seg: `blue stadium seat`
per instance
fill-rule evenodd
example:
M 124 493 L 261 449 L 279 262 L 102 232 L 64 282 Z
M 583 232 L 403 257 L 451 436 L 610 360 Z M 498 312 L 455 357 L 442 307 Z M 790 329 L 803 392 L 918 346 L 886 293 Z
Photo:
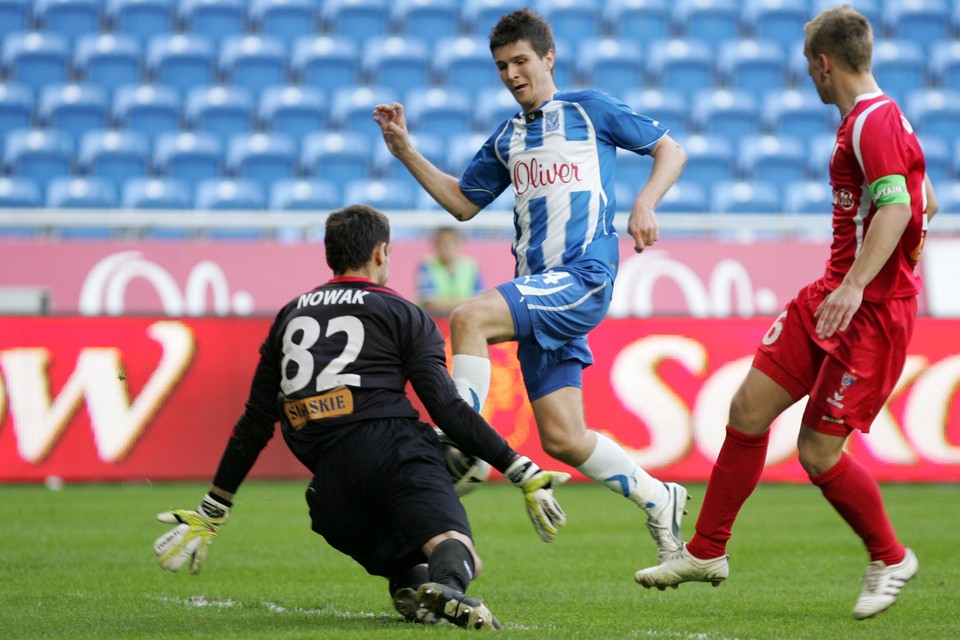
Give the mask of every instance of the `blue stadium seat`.
M 34 94 L 31 88 L 25 85 L 16 83 L 0 83 L 0 131 L 4 132 L 20 128 L 26 128 L 31 127 L 34 107 Z
M 628 150 L 617 148 L 616 153 L 617 160 L 616 165 L 616 180 L 618 184 L 629 185 L 633 192 L 631 200 L 635 197 L 640 188 L 647 181 L 653 161 L 649 158 Z
M 676 140 L 684 149 L 688 156 L 687 164 L 682 172 L 682 179 L 708 186 L 721 181 L 732 180 L 734 176 L 735 164 L 735 152 L 733 143 L 726 136 L 712 135 L 687 134 L 676 136 Z
M 200 180 L 221 176 L 224 160 L 223 143 L 218 135 L 204 132 L 166 132 L 158 135 L 155 141 L 153 160 L 154 169 L 159 173 L 169 177 L 182 179 L 193 185 Z
M 0 176 L 0 208 L 13 208 L 22 207 L 26 208 L 39 207 L 43 205 L 41 189 L 35 180 L 20 176 Z
M 266 191 L 258 181 L 249 179 L 209 178 L 200 181 L 195 188 L 195 208 L 202 210 L 233 210 L 266 209 Z
M 178 0 L 178 18 L 185 31 L 194 35 L 206 36 L 215 42 L 220 41 L 227 37 L 244 33 L 246 23 L 246 2 L 242 0 Z
M 56 129 L 18 129 L 6 133 L 4 140 L 4 173 L 36 179 L 39 183 L 44 184 L 53 177 L 66 175 L 71 172 L 74 158 L 74 139 L 69 133 Z
M 85 174 L 107 178 L 119 184 L 130 178 L 146 175 L 150 164 L 150 142 L 147 135 L 139 131 L 123 130 L 94 130 L 83 133 L 79 141 L 79 150 L 77 160 L 78 168 Z
M 769 182 L 780 184 L 805 179 L 807 158 L 806 149 L 803 139 L 789 136 L 765 135 L 752 135 L 740 140 L 737 162 L 739 173 L 745 179 Z
M 718 213 L 779 213 L 783 211 L 779 190 L 775 184 L 756 181 L 733 181 L 731 182 L 720 182 L 714 185 L 711 190 L 711 211 Z
M 653 118 L 669 128 L 672 137 L 689 129 L 687 122 L 689 111 L 689 103 L 685 95 L 678 91 L 652 88 L 650 89 L 639 89 L 626 92 L 622 97 L 623 101 L 637 113 Z
M 937 198 L 939 206 L 939 211 L 944 212 L 955 213 L 960 212 L 960 181 L 951 181 L 943 185 L 935 186 L 937 190 Z
M 373 86 L 357 86 L 338 89 L 334 92 L 330 107 L 330 121 L 333 126 L 348 131 L 357 132 L 371 138 L 380 138 L 381 130 L 373 118 L 373 109 L 378 104 L 388 104 L 397 100 L 400 94 L 388 88 Z
M 687 179 L 680 179 L 667 192 L 656 207 L 657 213 L 699 213 L 708 211 L 709 205 L 707 190 L 703 185 Z
M 875 38 L 880 36 L 876 31 L 882 27 L 882 15 L 881 11 L 882 5 L 885 0 L 845 0 L 842 3 L 837 0 L 813 0 L 812 7 L 811 16 L 817 15 L 826 9 L 842 4 L 846 4 L 850 5 L 859 12 L 869 19 L 875 31 Z
M 960 90 L 960 40 L 948 40 L 932 43 L 928 69 L 935 86 L 949 90 Z
M 297 167 L 298 157 L 296 140 L 291 134 L 254 132 L 233 134 L 228 140 L 225 159 L 227 172 L 232 176 L 257 180 L 267 189 L 273 180 L 294 177 Z
M 249 19 L 252 24 L 260 33 L 279 37 L 288 42 L 292 42 L 298 38 L 312 35 L 316 30 L 319 11 L 319 4 L 311 0 L 252 0 L 249 9 Z
M 554 80 L 559 90 L 573 90 L 586 87 L 578 78 L 576 71 L 576 51 L 573 45 L 565 40 L 555 40 L 555 58 L 553 70 Z M 495 71 L 497 71 L 491 55 L 490 60 Z M 497 74 L 498 85 L 503 86 L 502 82 Z
M 389 19 L 389 8 L 386 0 L 327 0 L 322 3 L 321 16 L 326 27 L 330 32 L 359 41 L 370 37 L 386 35 Z
M 144 41 L 155 35 L 173 31 L 175 26 L 176 18 L 176 0 L 106 0 L 105 13 L 107 21 L 116 33 L 130 35 Z
M 142 45 L 136 37 L 125 34 L 101 33 L 80 36 L 74 50 L 73 66 L 79 78 L 84 82 L 97 85 L 111 91 L 124 84 L 133 84 L 140 81 L 141 73 Z
M 671 3 L 666 0 L 609 0 L 603 3 L 603 18 L 606 31 L 617 38 L 626 38 L 633 39 L 640 44 L 670 37 Z
M 221 44 L 219 62 L 220 72 L 227 82 L 247 87 L 255 91 L 260 91 L 267 87 L 285 84 L 287 80 L 287 50 L 283 40 L 278 37 L 266 35 L 247 34 L 226 37 Z
M 18 32 L 7 35 L 3 40 L 2 51 L 2 64 L 7 80 L 25 84 L 37 90 L 48 84 L 66 81 L 71 56 L 67 39 L 60 34 L 40 32 Z
M 926 50 L 932 43 L 949 39 L 953 34 L 949 3 L 944 0 L 884 0 L 882 17 L 883 28 L 889 38 L 913 42 Z
M 488 131 L 484 133 L 462 133 L 453 137 L 449 141 L 446 163 L 448 173 L 456 177 L 460 177 L 471 161 L 493 131 Z
M 349 181 L 344 187 L 343 198 L 344 203 L 363 203 L 382 210 L 407 210 L 416 208 L 417 194 L 415 189 L 409 182 L 388 180 L 364 180 Z
M 359 72 L 359 52 L 357 42 L 349 38 L 324 35 L 297 38 L 295 42 L 290 62 L 291 68 L 301 83 L 329 91 L 357 84 Z
M 778 89 L 766 93 L 761 104 L 761 120 L 762 128 L 770 132 L 786 135 L 808 137 L 819 134 L 834 131 L 839 123 L 838 111 L 831 105 L 825 105 L 812 88 L 807 90 L 787 89 Z
M 108 179 L 100 177 L 60 176 L 50 180 L 47 187 L 46 205 L 51 208 L 87 208 L 91 209 L 114 208 L 118 205 L 118 196 L 116 184 Z M 101 231 L 90 234 L 82 232 L 74 235 L 102 235 Z
M 807 173 L 813 179 L 824 181 L 828 180 L 829 172 L 829 165 L 836 142 L 836 134 L 822 134 L 810 137 L 808 141 L 808 156 Z
M 502 15 L 526 6 L 530 3 L 523 0 L 465 0 L 461 10 L 461 19 L 464 29 L 471 34 L 486 39 L 491 29 Z
M 590 86 L 613 95 L 620 95 L 626 88 L 643 86 L 645 82 L 645 63 L 642 50 L 633 40 L 605 38 L 601 39 L 585 40 L 580 46 L 576 64 L 577 70 L 585 85 Z
M 687 38 L 701 40 L 714 45 L 722 41 L 739 37 L 740 26 L 740 10 L 735 0 L 677 0 L 674 5 L 673 22 L 674 28 Z
M 786 57 L 779 43 L 769 40 L 757 40 L 743 39 L 722 42 L 719 46 L 717 61 L 717 70 L 722 81 L 732 88 L 752 91 L 757 97 L 767 91 L 784 86 L 787 75 Z
M 109 109 L 109 103 L 107 93 L 103 88 L 95 85 L 73 84 L 52 84 L 43 88 L 38 102 L 38 118 L 41 125 L 64 129 L 73 132 L 80 132 L 105 126 Z
M 921 89 L 909 93 L 903 106 L 908 119 L 912 125 L 923 138 L 937 137 L 951 142 L 960 136 L 960 90 Z
M 184 106 L 183 116 L 187 125 L 193 129 L 216 133 L 225 139 L 232 134 L 252 130 L 255 120 L 255 102 L 253 92 L 248 88 L 235 85 L 207 85 L 195 87 L 188 92 Z
M 294 135 L 299 138 L 306 132 L 321 130 L 326 127 L 328 105 L 325 92 L 314 87 L 289 85 L 267 88 L 261 92 L 258 110 L 258 120 L 263 129 Z
M 780 43 L 787 43 L 804 39 L 804 24 L 813 18 L 807 0 L 747 0 L 744 4 L 741 17 L 743 25 L 748 33 L 755 38 L 771 40 Z
M 597 0 L 537 0 L 534 6 L 540 15 L 550 23 L 555 39 L 570 42 L 574 47 L 578 47 L 583 41 L 596 39 L 601 34 L 602 18 L 601 2 Z
M 939 185 L 952 180 L 952 169 L 953 161 L 951 145 L 954 139 L 949 140 L 921 135 L 918 139 L 922 148 L 926 165 L 926 172 L 935 188 Z
M 898 100 L 911 91 L 922 88 L 926 85 L 926 77 L 927 63 L 923 50 L 918 44 L 908 41 L 881 40 L 874 43 L 872 70 L 882 90 Z
M 714 86 L 714 55 L 709 44 L 701 40 L 676 38 L 667 40 L 655 41 L 649 45 L 648 74 L 658 82 L 661 88 L 676 90 L 688 95 L 703 88 Z
M 56 33 L 72 40 L 83 34 L 99 32 L 100 28 L 102 0 L 34 0 L 33 15 L 38 27 L 45 32 Z
M 123 183 L 121 198 L 121 207 L 131 209 L 188 209 L 193 207 L 193 197 L 190 185 L 187 181 L 175 178 L 153 177 L 139 177 L 129 179 Z
M 301 150 L 301 168 L 310 175 L 318 178 L 331 180 L 339 184 L 344 184 L 350 180 L 366 178 L 371 169 L 372 143 L 370 137 L 354 132 L 321 131 L 307 134 L 303 140 Z
M 498 88 L 489 88 L 480 90 L 477 95 L 474 117 L 474 129 L 479 132 L 486 132 L 488 136 L 493 133 L 494 128 L 499 126 L 507 119 L 518 115 L 522 110 L 510 91 L 502 86 Z
M 815 214 L 830 214 L 833 208 L 832 199 L 832 190 L 828 183 L 821 181 L 795 181 L 787 184 L 784 189 L 784 213 Z
M 216 57 L 213 41 L 206 36 L 192 34 L 176 33 L 155 35 L 149 41 L 146 58 L 146 70 L 154 82 L 171 86 L 181 91 L 186 91 L 195 86 L 209 84 L 215 79 Z
M 691 123 L 695 129 L 707 133 L 723 134 L 733 139 L 759 132 L 759 107 L 753 93 L 741 90 L 713 89 L 706 89 L 695 93 L 692 102 Z
M 459 3 L 455 0 L 396 0 L 392 5 L 390 16 L 391 25 L 396 32 L 422 39 L 432 44 L 440 39 L 457 35 L 459 28 Z
M 269 209 L 280 211 L 305 211 L 324 212 L 341 207 L 340 186 L 332 180 L 314 179 L 290 179 L 276 180 L 270 187 Z
M 0 0 L 0 39 L 11 33 L 29 30 L 32 18 L 33 0 Z
M 413 89 L 406 94 L 405 103 L 405 113 L 409 130 L 448 137 L 461 133 L 469 127 L 475 106 L 466 89 L 433 87 Z
M 484 88 L 503 86 L 492 58 L 487 38 L 461 36 L 442 39 L 436 43 L 433 68 L 434 75 L 443 86 L 477 91 Z
M 423 40 L 410 36 L 392 36 L 383 38 L 374 37 L 367 40 L 361 63 L 361 69 L 368 84 L 383 87 L 398 92 L 429 85 L 430 55 L 429 48 Z
M 119 126 L 142 131 L 151 136 L 164 132 L 178 129 L 180 125 L 180 116 L 182 105 L 178 92 L 172 87 L 161 85 L 125 85 L 117 88 L 114 95 L 112 110 L 112 119 Z

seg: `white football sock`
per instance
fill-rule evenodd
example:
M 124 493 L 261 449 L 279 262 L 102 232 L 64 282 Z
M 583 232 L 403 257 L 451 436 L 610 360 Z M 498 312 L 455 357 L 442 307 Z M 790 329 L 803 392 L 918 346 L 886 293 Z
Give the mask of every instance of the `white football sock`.
M 473 355 L 455 354 L 452 359 L 452 378 L 461 397 L 472 407 L 479 412 L 483 408 L 489 391 L 491 368 L 490 359 Z
M 613 491 L 630 499 L 643 508 L 649 509 L 665 501 L 668 497 L 667 491 L 662 482 L 652 477 L 637 465 L 616 442 L 604 435 L 596 432 L 596 445 L 594 450 L 586 461 L 576 468 L 587 477 L 603 484 Z

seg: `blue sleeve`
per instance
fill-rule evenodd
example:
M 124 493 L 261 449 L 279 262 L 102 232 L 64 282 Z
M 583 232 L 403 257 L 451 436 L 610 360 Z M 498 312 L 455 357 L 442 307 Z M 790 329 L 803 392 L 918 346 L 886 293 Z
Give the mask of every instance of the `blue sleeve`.
M 459 184 L 461 191 L 467 199 L 482 208 L 494 201 L 511 183 L 509 171 L 498 155 L 496 149 L 497 141 L 506 127 L 502 127 L 487 140 L 471 161 L 461 178 Z
M 629 106 L 613 97 L 600 92 L 592 91 L 588 93 L 588 98 L 581 103 L 599 125 L 597 135 L 618 147 L 644 155 L 648 155 L 667 131 L 667 127 L 647 116 L 635 113 Z

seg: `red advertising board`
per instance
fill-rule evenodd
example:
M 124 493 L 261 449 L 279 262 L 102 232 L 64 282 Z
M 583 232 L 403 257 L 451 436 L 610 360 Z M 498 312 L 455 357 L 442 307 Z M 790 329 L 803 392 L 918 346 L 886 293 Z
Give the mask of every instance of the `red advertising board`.
M 261 341 L 269 328 L 269 319 L 207 318 L 54 318 L 0 318 L 0 481 L 36 481 L 56 475 L 68 481 L 210 479 L 232 426 L 243 408 Z M 588 424 L 621 442 L 640 465 L 664 479 L 705 480 L 723 437 L 729 400 L 750 364 L 754 348 L 769 325 L 770 318 L 715 319 L 711 318 L 606 319 L 590 336 L 597 363 L 585 371 L 584 392 Z M 851 438 L 850 452 L 884 481 L 960 481 L 960 321 L 921 318 L 900 383 L 868 436 Z M 562 468 L 542 454 L 531 410 L 525 399 L 513 344 L 492 348 L 492 387 L 484 414 L 517 449 L 541 463 Z M 805 481 L 805 475 L 796 460 L 795 441 L 803 403 L 799 403 L 774 423 L 764 480 Z M 253 469 L 261 477 L 305 477 L 305 473 L 277 436 Z

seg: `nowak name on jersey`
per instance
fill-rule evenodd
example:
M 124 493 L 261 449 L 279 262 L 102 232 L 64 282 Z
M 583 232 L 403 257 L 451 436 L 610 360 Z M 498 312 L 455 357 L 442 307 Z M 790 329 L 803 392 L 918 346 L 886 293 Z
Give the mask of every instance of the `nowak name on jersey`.
M 370 292 L 357 289 L 334 289 L 330 290 L 315 291 L 301 295 L 298 299 L 297 308 L 302 308 L 308 306 L 339 304 L 364 304 L 363 298 Z

